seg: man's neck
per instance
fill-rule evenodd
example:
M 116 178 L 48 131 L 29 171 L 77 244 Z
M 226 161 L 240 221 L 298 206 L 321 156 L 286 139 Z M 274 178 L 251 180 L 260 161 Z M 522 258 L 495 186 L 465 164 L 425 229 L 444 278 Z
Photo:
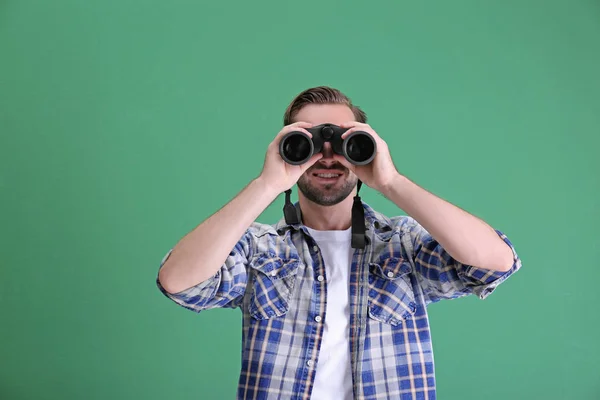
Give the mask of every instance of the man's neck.
M 299 196 L 299 202 L 302 212 L 302 221 L 305 226 L 317 230 L 345 230 L 351 228 L 353 198 L 356 192 L 352 192 L 348 197 L 338 204 L 331 206 L 323 206 L 315 203 L 309 200 L 301 194 Z

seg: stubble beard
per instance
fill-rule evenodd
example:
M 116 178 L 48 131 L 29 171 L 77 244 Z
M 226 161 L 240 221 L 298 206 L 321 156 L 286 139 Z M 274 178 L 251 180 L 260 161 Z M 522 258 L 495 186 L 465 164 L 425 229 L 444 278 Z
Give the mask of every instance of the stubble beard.
M 324 206 L 332 206 L 338 204 L 349 196 L 352 192 L 357 183 L 358 179 L 356 176 L 348 175 L 348 176 L 341 185 L 337 182 L 332 184 L 315 184 L 311 182 L 312 173 L 307 172 L 301 176 L 297 183 L 299 189 L 307 199 L 317 204 Z M 334 188 L 339 185 L 338 189 Z

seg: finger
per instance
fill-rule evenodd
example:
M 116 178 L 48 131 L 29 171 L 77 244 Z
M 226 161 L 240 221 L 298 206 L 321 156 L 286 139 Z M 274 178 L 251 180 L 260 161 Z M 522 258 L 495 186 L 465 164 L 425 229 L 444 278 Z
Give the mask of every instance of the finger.
M 299 130 L 309 134 L 312 139 L 312 134 L 305 130 L 314 126 L 314 124 L 308 122 L 300 121 L 289 125 L 283 128 L 288 132 L 295 131 Z
M 283 128 L 276 136 L 273 141 L 273 142 L 275 146 L 279 146 L 279 143 L 283 137 L 284 136 L 289 133 L 295 131 L 300 131 L 306 134 L 311 138 L 312 138 L 312 134 L 308 131 L 300 126 L 300 124 L 308 127 L 309 129 L 312 125 L 312 124 L 300 122 L 300 123 L 289 125 Z
M 303 172 L 305 171 L 313 165 L 324 156 L 323 155 L 322 153 L 316 153 L 306 162 L 303 164 L 301 166 Z
M 365 132 L 372 136 L 377 143 L 380 139 L 379 135 L 368 125 L 366 124 L 361 124 L 360 126 L 356 126 L 349 129 L 342 134 L 341 138 L 344 139 L 348 136 L 353 132 L 355 132 L 360 131 Z
M 349 129 L 342 134 L 341 138 L 342 140 L 346 138 L 349 135 L 356 129 L 353 128 L 351 128 Z

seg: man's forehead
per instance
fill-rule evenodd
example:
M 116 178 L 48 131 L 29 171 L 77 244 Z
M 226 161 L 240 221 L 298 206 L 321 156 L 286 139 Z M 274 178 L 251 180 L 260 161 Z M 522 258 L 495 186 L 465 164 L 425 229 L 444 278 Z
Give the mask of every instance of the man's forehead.
M 294 119 L 296 121 L 308 122 L 317 125 L 325 123 L 330 123 L 338 125 L 342 123 L 355 120 L 352 110 L 348 106 L 340 104 L 309 104 L 302 108 L 297 114 Z

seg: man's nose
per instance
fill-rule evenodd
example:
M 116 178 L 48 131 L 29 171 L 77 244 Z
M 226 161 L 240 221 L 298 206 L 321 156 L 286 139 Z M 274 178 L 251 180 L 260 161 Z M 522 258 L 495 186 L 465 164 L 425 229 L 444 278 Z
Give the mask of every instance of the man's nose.
M 334 153 L 332 149 L 331 145 L 329 142 L 325 142 L 321 150 L 323 157 L 317 162 L 327 167 L 331 167 L 334 165 L 338 164 L 337 159 L 336 161 L 333 157 Z
M 330 142 L 325 142 L 323 145 L 321 152 L 322 152 L 323 156 L 321 160 L 328 159 L 334 160 L 333 159 L 333 152 L 332 147 Z

